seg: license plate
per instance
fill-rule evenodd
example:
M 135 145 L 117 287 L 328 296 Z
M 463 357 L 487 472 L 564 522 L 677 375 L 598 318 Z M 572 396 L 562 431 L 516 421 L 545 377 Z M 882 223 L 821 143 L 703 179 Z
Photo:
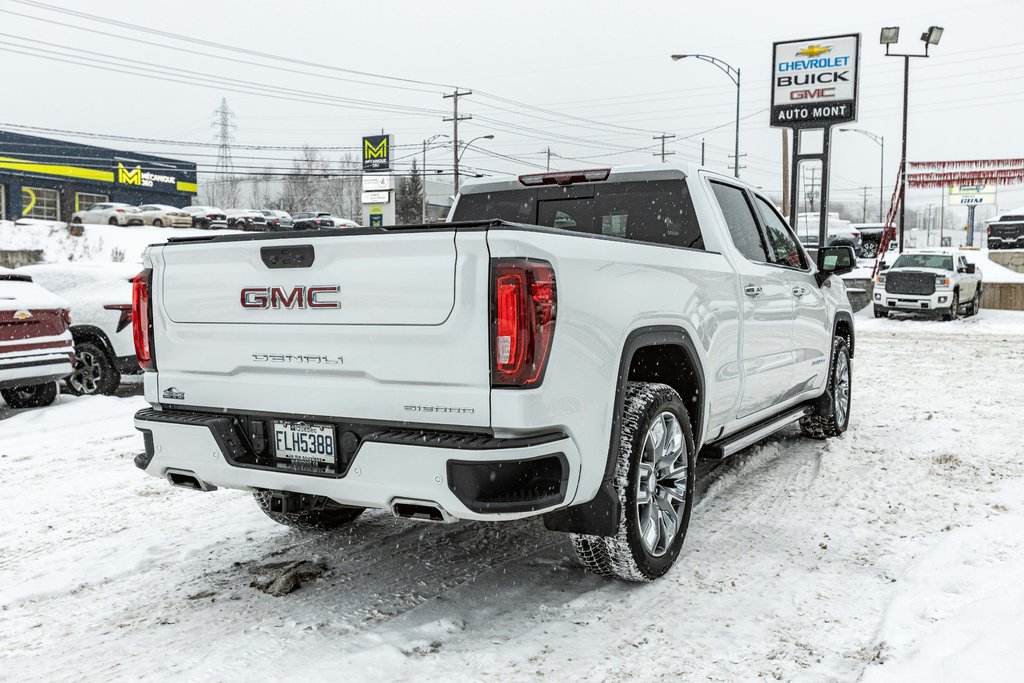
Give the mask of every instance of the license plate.
M 333 469 L 336 462 L 336 447 L 334 426 L 328 425 L 274 420 L 273 424 L 275 456 L 279 459 L 287 459 L 294 465 L 305 465 L 312 466 L 327 465 Z

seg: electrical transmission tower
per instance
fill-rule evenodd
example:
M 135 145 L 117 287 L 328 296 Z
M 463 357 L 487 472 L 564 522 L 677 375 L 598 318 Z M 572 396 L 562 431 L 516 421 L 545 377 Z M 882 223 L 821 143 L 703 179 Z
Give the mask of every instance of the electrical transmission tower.
M 222 98 L 221 104 L 214 112 L 216 117 L 212 125 L 217 131 L 218 153 L 215 168 L 215 177 L 210 184 L 212 188 L 220 188 L 222 183 L 234 180 L 234 170 L 231 151 L 231 144 L 234 139 L 234 131 L 238 128 L 234 122 L 234 114 L 226 102 L 226 98 Z M 217 205 L 220 199 L 221 192 L 215 191 L 209 193 L 211 203 Z

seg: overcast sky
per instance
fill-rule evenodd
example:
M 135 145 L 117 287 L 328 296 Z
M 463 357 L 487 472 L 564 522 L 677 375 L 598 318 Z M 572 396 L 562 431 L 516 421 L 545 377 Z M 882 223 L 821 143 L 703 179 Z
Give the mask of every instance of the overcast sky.
M 946 28 L 940 45 L 911 64 L 910 160 L 975 159 L 1023 157 L 1024 1 L 966 3 L 960 0 L 865 0 L 857 3 L 687 2 L 432 2 L 397 0 L 381 3 L 276 1 L 159 3 L 113 0 L 73 3 L 0 1 L 0 52 L 6 76 L 0 123 L 206 143 L 215 142 L 214 111 L 224 96 L 235 115 L 237 145 L 357 146 L 361 136 L 383 130 L 393 134 L 402 156 L 414 153 L 425 138 L 452 130 L 441 119 L 453 101 L 440 96 L 451 85 L 476 91 L 460 101 L 460 113 L 475 116 L 459 129 L 462 140 L 491 133 L 496 139 L 477 143 L 492 154 L 470 149 L 462 162 L 483 172 L 522 172 L 544 165 L 549 144 L 556 169 L 653 162 L 653 136 L 662 132 L 678 136 L 668 147 L 681 160 L 699 160 L 701 138 L 707 139 L 707 165 L 726 170 L 732 150 L 735 86 L 712 65 L 693 60 L 670 61 L 671 53 L 698 52 L 714 55 L 742 70 L 741 177 L 776 194 L 781 186 L 781 130 L 769 128 L 772 41 L 862 32 L 860 127 L 885 137 L 887 201 L 899 162 L 903 61 L 885 57 L 877 35 L 883 24 L 903 27 L 899 51 L 921 51 L 920 33 L 933 23 Z M 837 133 L 833 150 L 833 199 L 852 200 L 869 187 L 869 207 L 878 207 L 879 147 L 865 136 Z M 181 157 L 213 165 L 217 149 L 93 139 L 96 144 Z M 292 152 L 235 149 L 235 167 L 282 167 Z M 1001 207 L 1024 205 L 1024 187 L 1000 189 Z M 451 148 L 438 147 L 428 153 L 429 168 L 451 166 Z M 911 203 L 939 203 L 940 190 L 912 192 Z M 208 46 L 141 31 L 140 26 L 217 44 Z M 299 61 L 271 60 L 243 51 L 252 50 Z M 384 80 L 344 69 L 410 80 Z M 88 16 L 53 11 L 69 6 Z

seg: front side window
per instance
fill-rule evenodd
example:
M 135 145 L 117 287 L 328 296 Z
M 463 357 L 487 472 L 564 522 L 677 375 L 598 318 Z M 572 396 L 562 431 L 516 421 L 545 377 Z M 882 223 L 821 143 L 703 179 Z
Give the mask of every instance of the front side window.
M 772 206 L 762 198 L 755 196 L 755 203 L 765 223 L 770 244 L 775 261 L 781 265 L 794 268 L 803 269 L 807 267 L 802 253 L 785 222 Z
M 768 262 L 768 255 L 756 219 L 745 192 L 737 187 L 717 182 L 711 182 L 711 186 L 724 216 L 732 240 L 738 251 L 749 260 L 756 262 Z

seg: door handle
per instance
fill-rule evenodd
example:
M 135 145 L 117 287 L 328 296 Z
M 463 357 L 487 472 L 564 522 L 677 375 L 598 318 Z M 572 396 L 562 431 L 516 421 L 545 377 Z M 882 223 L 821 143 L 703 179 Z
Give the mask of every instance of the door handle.
M 744 292 L 747 296 L 754 297 L 761 295 L 763 291 L 761 286 L 759 286 L 752 284 L 750 284 L 745 287 Z
M 808 293 L 808 289 L 801 285 L 793 287 L 792 293 L 796 297 L 802 297 Z

